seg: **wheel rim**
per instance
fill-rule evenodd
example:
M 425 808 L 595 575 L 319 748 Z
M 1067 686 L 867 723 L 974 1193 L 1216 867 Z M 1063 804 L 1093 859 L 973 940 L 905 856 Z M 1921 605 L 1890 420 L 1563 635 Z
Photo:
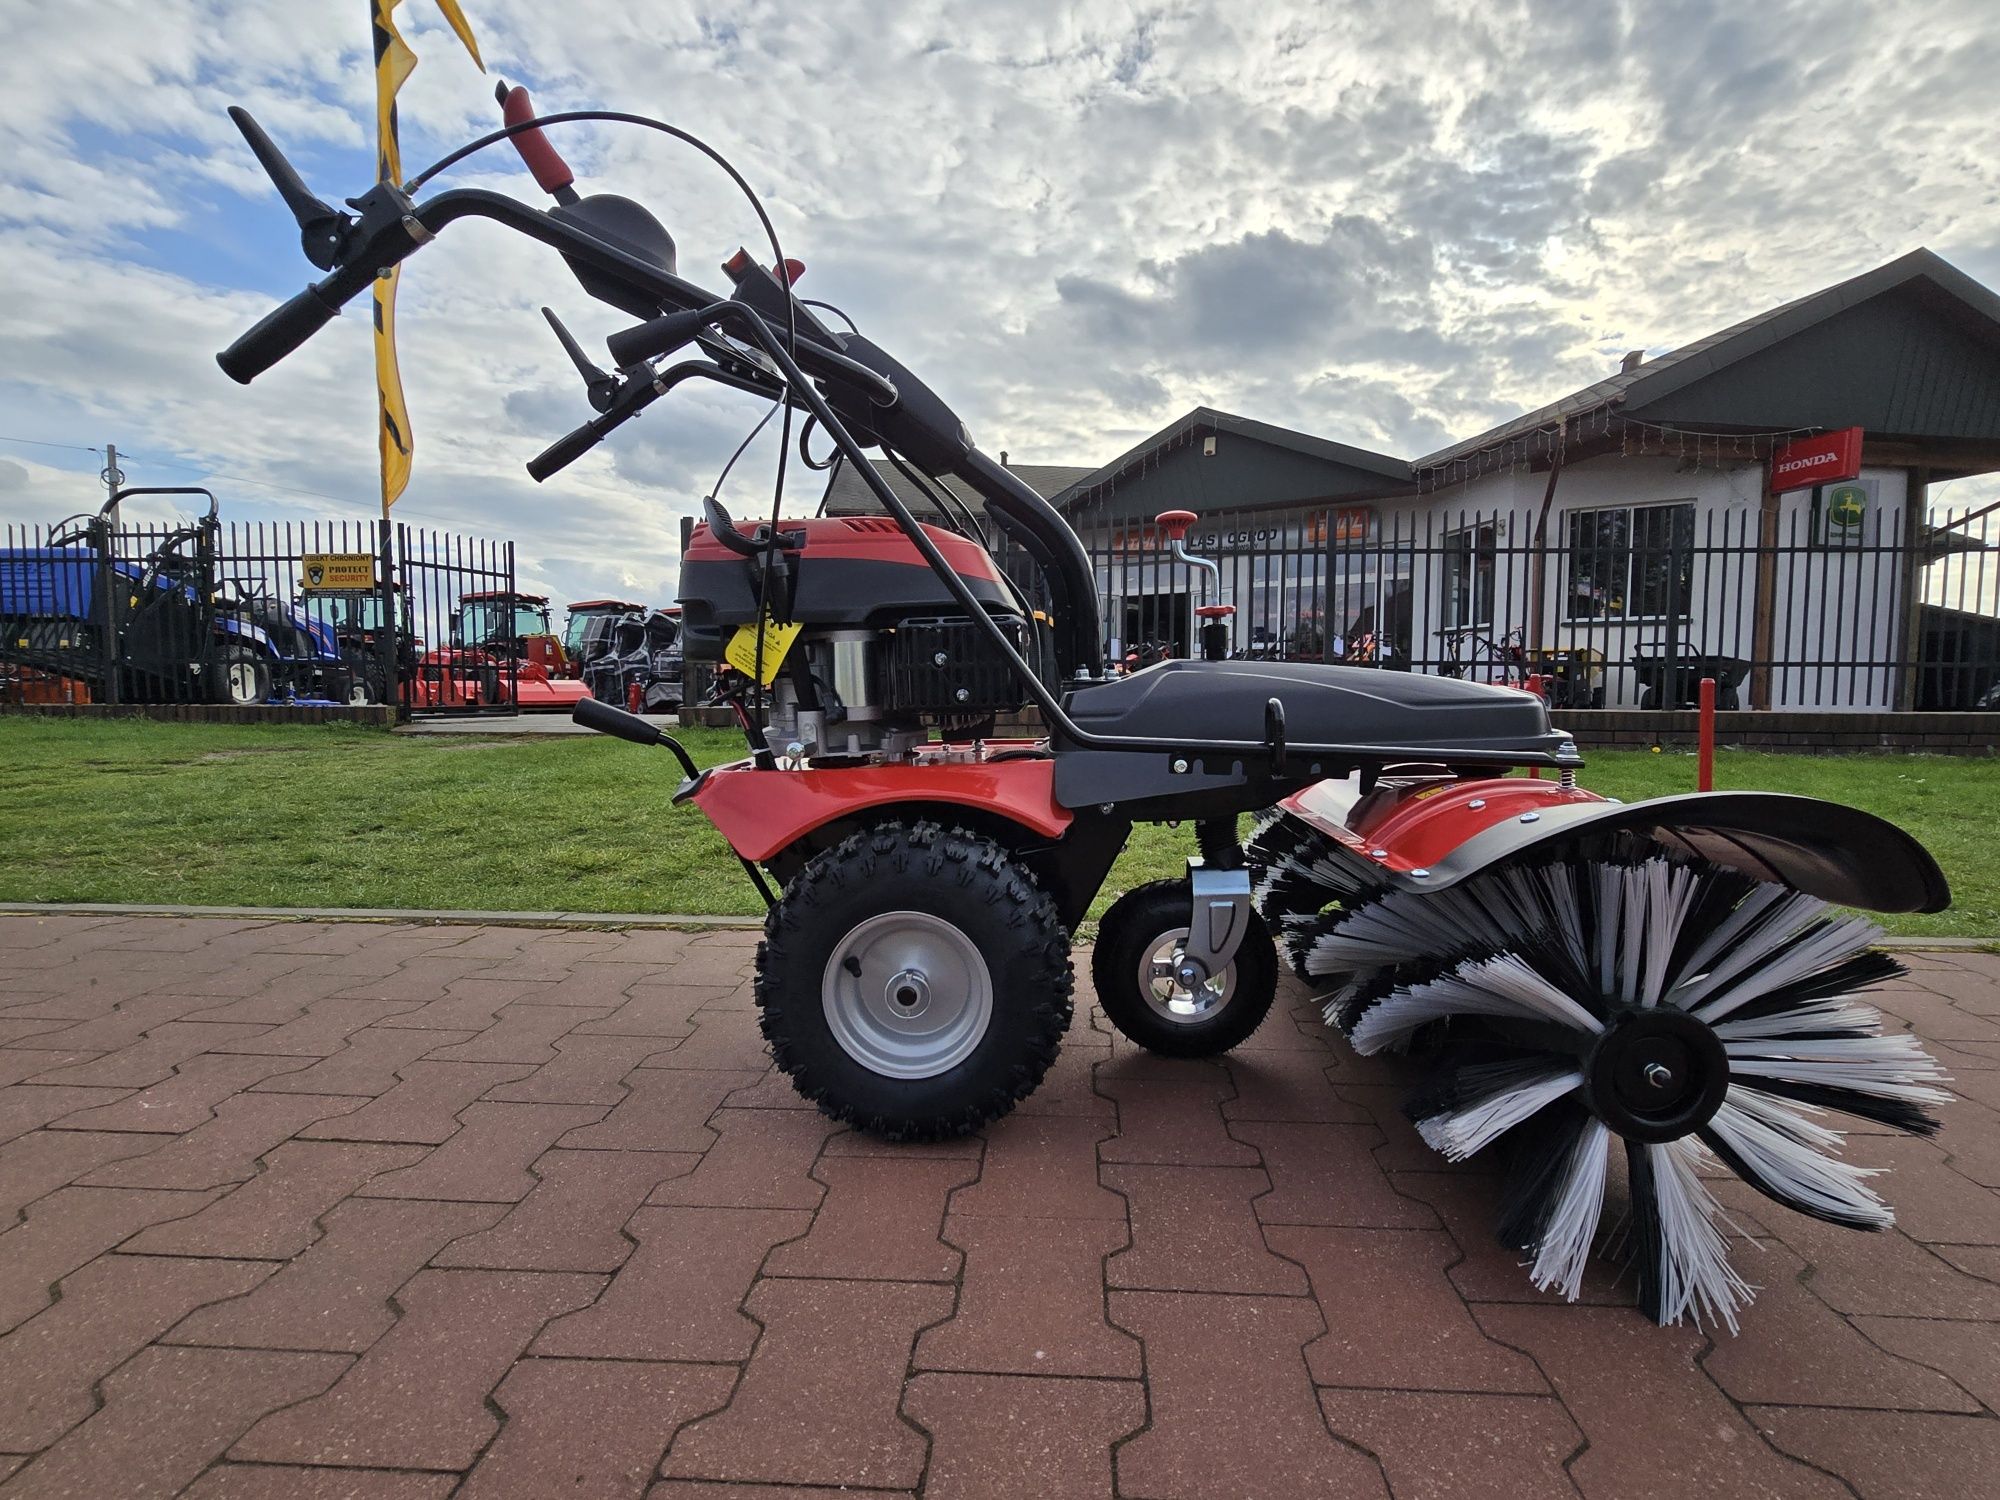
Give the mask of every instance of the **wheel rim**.
M 953 923 L 926 913 L 896 910 L 869 918 L 850 930 L 835 947 L 824 970 L 822 989 L 824 1013 L 835 1040 L 850 1057 L 876 1073 L 895 1078 L 922 1079 L 944 1073 L 969 1057 L 986 1034 L 992 1015 L 992 984 L 987 964 L 972 940 Z
M 257 672 L 254 663 L 239 660 L 231 664 L 228 673 L 228 687 L 233 700 L 238 703 L 248 703 L 257 700 Z
M 1192 991 L 1177 980 L 1176 970 L 1184 954 L 1188 928 L 1180 927 L 1163 932 L 1142 952 L 1137 975 L 1139 990 L 1152 1012 L 1164 1019 L 1178 1025 L 1194 1025 L 1210 1021 L 1231 1001 L 1235 990 L 1235 966 L 1233 962 L 1199 988 Z

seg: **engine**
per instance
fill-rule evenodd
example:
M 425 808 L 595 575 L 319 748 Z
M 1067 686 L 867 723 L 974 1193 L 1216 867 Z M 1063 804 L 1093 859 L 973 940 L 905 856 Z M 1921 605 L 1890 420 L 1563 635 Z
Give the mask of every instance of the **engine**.
M 938 728 L 949 738 L 988 733 L 995 715 L 1018 710 L 1025 699 L 1019 684 L 976 620 L 969 618 L 895 522 L 887 517 L 861 516 L 782 521 L 779 529 L 801 535 L 803 547 L 780 554 L 770 589 L 774 619 L 802 626 L 766 696 L 766 735 L 775 747 L 798 744 L 811 759 L 905 756 Z M 695 527 L 683 560 L 680 591 L 685 659 L 719 661 L 737 630 L 757 624 L 760 563 L 730 552 L 703 525 Z M 1040 665 L 1045 634 L 1019 592 L 980 545 L 956 533 L 925 527 L 945 559 L 1025 658 Z

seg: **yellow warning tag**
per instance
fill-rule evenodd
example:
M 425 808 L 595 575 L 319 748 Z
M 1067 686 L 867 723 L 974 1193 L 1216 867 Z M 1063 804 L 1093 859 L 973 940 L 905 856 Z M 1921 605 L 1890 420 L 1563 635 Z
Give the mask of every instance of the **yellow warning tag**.
M 762 622 L 762 684 L 768 686 L 773 682 L 790 647 L 802 629 L 801 623 L 774 624 L 767 615 Z M 758 667 L 759 629 L 743 625 L 735 631 L 724 651 L 725 659 L 730 666 L 747 676 L 755 676 Z

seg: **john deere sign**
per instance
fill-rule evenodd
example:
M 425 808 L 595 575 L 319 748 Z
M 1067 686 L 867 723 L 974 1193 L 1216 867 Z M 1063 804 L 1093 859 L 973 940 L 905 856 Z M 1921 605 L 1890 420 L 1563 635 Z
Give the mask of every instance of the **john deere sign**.
M 1877 484 L 1872 480 L 1857 479 L 1825 486 L 1820 492 L 1816 507 L 1816 542 L 1823 546 L 1833 547 L 1861 545 L 1876 498 Z
M 306 592 L 368 590 L 375 586 L 374 555 L 363 553 L 304 554 L 301 561 L 303 575 L 300 586 Z

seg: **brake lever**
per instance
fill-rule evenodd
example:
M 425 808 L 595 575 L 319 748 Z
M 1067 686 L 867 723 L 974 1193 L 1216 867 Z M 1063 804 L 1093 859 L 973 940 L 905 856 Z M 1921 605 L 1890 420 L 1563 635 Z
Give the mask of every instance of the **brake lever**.
M 601 413 L 608 411 L 615 400 L 619 387 L 619 379 L 596 366 L 587 356 L 578 342 L 550 307 L 543 306 L 541 311 L 576 370 L 585 382 L 587 397 L 593 409 Z
M 227 111 L 299 226 L 303 252 L 310 263 L 321 270 L 332 270 L 338 263 L 339 252 L 354 221 L 313 194 L 280 149 L 249 112 L 239 106 L 230 106 Z

